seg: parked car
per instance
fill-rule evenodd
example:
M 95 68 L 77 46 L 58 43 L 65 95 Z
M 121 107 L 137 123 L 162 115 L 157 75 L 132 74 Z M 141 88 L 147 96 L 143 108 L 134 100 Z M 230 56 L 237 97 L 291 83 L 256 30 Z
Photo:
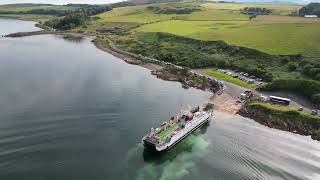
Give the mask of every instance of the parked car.
M 312 110 L 311 113 L 311 115 L 317 115 L 318 114 L 318 110 Z
M 252 75 L 249 77 L 254 79 L 255 77 L 256 76 Z
M 241 75 L 242 75 L 245 73 L 243 72 L 238 73 Z
M 247 77 L 250 75 L 247 73 L 242 74 Z
M 298 110 L 299 111 L 303 111 L 303 107 L 299 107 Z

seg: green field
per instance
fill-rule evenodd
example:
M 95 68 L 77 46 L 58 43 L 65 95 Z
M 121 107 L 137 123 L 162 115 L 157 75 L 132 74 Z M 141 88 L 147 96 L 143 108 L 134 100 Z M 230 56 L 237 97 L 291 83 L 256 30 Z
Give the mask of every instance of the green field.
M 301 117 L 307 119 L 311 120 L 312 121 L 320 120 L 320 116 L 316 115 L 318 116 L 310 115 L 309 113 L 301 111 L 298 111 L 297 108 L 292 107 L 290 106 L 286 106 L 276 105 L 268 103 L 262 102 L 252 102 L 254 103 L 250 103 L 249 106 L 261 107 L 270 110 L 268 111 L 273 111 L 275 113 L 292 113 L 296 114 Z
M 112 11 L 101 14 L 97 17 L 101 17 L 103 22 L 124 22 L 145 23 L 149 23 L 157 21 L 169 20 L 176 15 L 170 14 L 157 14 L 151 11 L 147 11 L 146 8 L 148 6 L 136 6 L 134 7 L 125 7 L 113 9 Z
M 239 10 L 246 7 L 258 7 L 265 8 L 273 10 L 273 14 L 282 15 L 286 15 L 294 11 L 298 10 L 301 6 L 292 4 L 249 4 L 231 3 L 204 3 L 206 4 L 202 4 L 202 6 L 208 8 L 206 9 L 211 9 L 230 10 Z
M 205 74 L 216 77 L 217 78 L 234 84 L 247 88 L 252 88 L 256 85 L 254 83 L 252 84 L 247 83 L 237 78 L 234 78 L 230 76 L 217 71 L 218 70 L 212 69 L 210 70 L 204 70 Z
M 291 54 L 320 55 L 320 24 L 314 24 L 310 23 L 306 24 L 268 24 L 256 25 L 252 23 L 243 21 L 191 21 L 171 20 L 145 25 L 137 28 L 138 31 L 147 32 L 165 32 L 201 40 L 223 40 L 228 43 L 236 45 L 260 50 L 272 54 L 290 55 Z
M 158 14 L 153 11 L 145 9 L 148 5 L 129 7 L 117 8 L 111 11 L 98 15 L 101 19 L 92 24 L 87 27 L 87 31 L 92 31 L 98 26 L 102 25 L 107 26 L 111 23 L 117 23 L 122 24 L 134 23 L 137 28 L 132 30 L 140 32 L 164 32 L 206 41 L 215 40 L 222 40 L 230 44 L 240 46 L 256 49 L 268 53 L 276 55 L 283 55 L 302 54 L 308 56 L 316 56 L 320 55 L 320 24 L 320 19 L 310 19 L 298 17 L 291 17 L 286 15 L 302 7 L 297 5 L 252 4 L 218 3 L 188 3 L 187 6 L 201 9 L 201 11 L 197 11 L 190 14 Z M 240 13 L 240 9 L 245 7 L 265 7 L 273 10 L 273 15 L 265 16 L 260 16 L 250 21 L 248 16 Z M 152 4 L 161 8 L 170 6 L 175 7 L 182 4 L 177 3 L 175 4 Z M 129 29 L 134 26 L 128 26 Z M 124 24 L 122 27 L 126 27 Z

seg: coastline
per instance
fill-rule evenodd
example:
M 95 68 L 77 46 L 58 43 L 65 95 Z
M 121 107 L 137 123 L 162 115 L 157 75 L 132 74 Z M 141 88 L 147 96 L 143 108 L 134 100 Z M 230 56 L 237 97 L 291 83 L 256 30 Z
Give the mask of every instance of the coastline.
M 215 92 L 219 90 L 218 86 L 214 85 L 209 85 L 212 89 L 202 85 L 193 84 L 188 83 L 186 79 L 182 79 L 171 73 L 166 71 L 163 71 L 163 67 L 157 64 L 144 61 L 139 59 L 146 59 L 148 58 L 118 49 L 115 45 L 111 40 L 107 38 L 107 40 L 109 43 L 109 47 L 104 47 L 98 40 L 97 35 L 79 33 L 69 32 L 50 31 L 44 30 L 29 32 L 22 32 L 14 33 L 4 36 L 7 37 L 21 37 L 37 35 L 48 34 L 67 36 L 70 38 L 86 38 L 87 40 L 95 45 L 95 47 L 120 59 L 129 64 L 136 65 L 143 67 L 151 71 L 151 74 L 156 76 L 161 79 L 168 81 L 173 81 L 180 82 L 183 88 L 187 88 L 192 87 L 206 91 L 213 92 L 214 94 L 206 101 L 214 101 L 215 97 L 216 97 Z M 245 105 L 235 114 L 239 114 L 240 116 L 249 118 L 259 123 L 269 127 L 295 133 L 302 135 L 309 136 L 311 135 L 312 139 L 320 141 L 320 132 L 312 130 L 307 130 L 302 127 L 301 122 L 297 125 L 298 124 L 288 125 L 291 127 L 288 127 L 286 120 L 281 120 L 277 117 L 273 117 L 269 115 L 257 110 L 252 110 Z M 278 124 L 271 124 L 275 122 L 274 118 Z M 281 121 L 281 125 L 279 125 L 279 121 Z
M 97 38 L 95 35 L 95 39 L 91 40 L 91 41 L 97 48 L 114 56 L 124 61 L 129 64 L 136 65 L 143 67 L 150 70 L 152 75 L 154 75 L 158 78 L 162 79 L 166 81 L 172 81 L 179 82 L 181 83 L 183 88 L 187 89 L 191 87 L 198 89 L 215 93 L 215 92 L 219 91 L 220 85 L 215 81 L 210 79 L 203 78 L 206 80 L 201 84 L 192 82 L 189 77 L 182 76 L 178 76 L 173 73 L 166 71 L 162 66 L 155 63 L 149 62 L 150 58 L 139 55 L 122 50 L 116 47 L 116 46 L 111 39 L 107 38 L 108 44 L 109 42 L 109 47 L 103 47 L 103 45 L 102 44 L 98 42 Z M 197 75 L 198 76 L 202 78 L 201 76 Z
M 252 99 L 250 100 L 241 108 L 237 114 L 243 117 L 251 119 L 261 124 L 270 128 L 277 129 L 305 136 L 310 136 L 314 140 L 320 141 L 320 131 L 319 127 L 320 125 L 320 121 L 314 120 L 312 116 L 304 116 L 295 111 L 282 112 L 278 110 L 273 109 L 269 109 L 263 106 L 259 105 L 259 103 L 255 104 L 250 104 L 256 100 Z

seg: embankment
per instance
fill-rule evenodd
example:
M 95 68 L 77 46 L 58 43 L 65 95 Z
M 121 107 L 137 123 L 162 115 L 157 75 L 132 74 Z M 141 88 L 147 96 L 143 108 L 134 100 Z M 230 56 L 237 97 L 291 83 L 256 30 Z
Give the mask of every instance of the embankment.
M 294 109 L 287 108 L 285 107 L 281 107 L 269 104 L 262 102 L 255 101 L 247 102 L 243 108 L 237 113 L 240 115 L 254 120 L 264 125 L 269 127 L 291 132 L 303 135 L 308 136 L 310 135 L 312 139 L 320 141 L 320 116 L 312 116 L 308 114 L 302 113 Z
M 169 81 L 176 81 L 181 83 L 183 88 L 187 88 L 191 87 L 203 90 L 208 90 L 215 93 L 220 89 L 220 85 L 214 80 L 199 76 L 190 72 L 189 70 L 185 69 L 178 68 L 174 65 L 169 65 L 164 62 L 154 59 L 128 52 L 121 49 L 117 48 L 113 41 L 107 37 L 103 42 L 97 38 L 91 42 L 93 42 L 97 48 L 123 60 L 127 63 L 137 65 L 150 69 L 152 74 L 156 76 L 161 79 Z M 109 44 L 102 44 L 106 42 Z M 165 63 L 165 69 L 164 65 Z

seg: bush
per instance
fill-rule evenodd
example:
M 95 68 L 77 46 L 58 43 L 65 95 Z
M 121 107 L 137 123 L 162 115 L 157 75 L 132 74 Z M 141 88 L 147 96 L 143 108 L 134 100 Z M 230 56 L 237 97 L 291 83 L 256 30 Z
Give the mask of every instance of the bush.
M 79 14 L 71 13 L 73 14 L 69 14 L 62 19 L 56 19 L 49 21 L 46 22 L 45 25 L 51 27 L 55 29 L 63 30 L 67 30 L 72 29 L 78 26 L 83 25 L 89 20 L 89 18 L 86 14 L 82 13 L 77 13 Z
M 289 64 L 287 65 L 289 70 L 292 71 L 296 71 L 298 67 L 298 64 L 293 62 L 289 62 L 291 63 L 287 63 Z
M 198 8 L 182 7 L 171 8 L 165 7 L 167 8 L 163 8 L 156 6 L 150 6 L 146 7 L 147 10 L 151 10 L 155 12 L 155 13 L 162 14 L 189 14 L 196 11 L 200 11 L 200 9 Z
M 272 13 L 273 12 L 269 9 L 256 7 L 244 7 L 246 8 L 239 10 L 242 12 L 240 13 L 251 15 L 268 15 Z

